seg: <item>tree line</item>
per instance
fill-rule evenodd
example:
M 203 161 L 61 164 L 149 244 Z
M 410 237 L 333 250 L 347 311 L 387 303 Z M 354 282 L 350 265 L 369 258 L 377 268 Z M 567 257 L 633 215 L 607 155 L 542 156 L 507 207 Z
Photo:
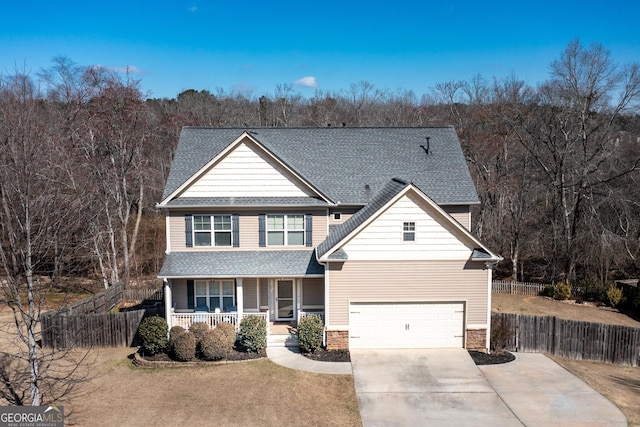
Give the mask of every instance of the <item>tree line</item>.
M 159 201 L 182 126 L 256 127 L 261 126 L 406 126 L 455 125 L 482 203 L 473 212 L 473 231 L 495 251 L 505 256 L 498 273 L 519 280 L 555 281 L 566 278 L 604 283 L 613 278 L 637 277 L 640 252 L 640 198 L 638 182 L 640 165 L 639 64 L 617 64 L 600 44 L 585 46 L 574 40 L 550 65 L 549 79 L 534 88 L 515 77 L 486 79 L 477 75 L 469 80 L 438 83 L 419 99 L 412 91 L 383 91 L 364 81 L 335 92 L 319 91 L 305 98 L 290 85 L 278 85 L 273 93 L 259 96 L 188 89 L 173 99 L 146 98 L 140 82 L 102 67 L 78 66 L 66 58 L 55 58 L 51 66 L 34 75 L 19 70 L 0 78 L 0 202 L 0 252 L 7 277 L 27 281 L 36 276 L 54 282 L 69 276 L 92 277 L 106 286 L 157 273 L 164 255 L 164 220 L 154 206 Z

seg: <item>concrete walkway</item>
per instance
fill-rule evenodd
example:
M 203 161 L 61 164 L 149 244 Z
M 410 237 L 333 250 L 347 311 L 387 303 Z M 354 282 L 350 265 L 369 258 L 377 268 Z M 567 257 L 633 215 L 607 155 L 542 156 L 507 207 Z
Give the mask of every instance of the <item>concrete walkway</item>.
M 543 354 L 517 353 L 517 360 L 508 364 L 478 366 L 479 369 L 507 406 L 526 427 L 549 426 L 627 426 L 627 420 L 623 413 L 611 402 L 577 377 Z
M 279 365 L 289 368 L 304 371 L 323 374 L 352 375 L 352 370 L 351 363 L 347 362 L 322 362 L 309 359 L 301 355 L 298 347 L 267 347 L 267 355 L 270 360 Z

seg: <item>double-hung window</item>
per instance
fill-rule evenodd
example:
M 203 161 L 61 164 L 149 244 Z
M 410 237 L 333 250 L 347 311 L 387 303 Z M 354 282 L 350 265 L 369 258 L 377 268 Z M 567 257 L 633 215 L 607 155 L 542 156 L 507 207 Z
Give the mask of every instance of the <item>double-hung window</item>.
M 195 246 L 232 246 L 232 222 L 231 215 L 193 215 L 193 229 Z
M 305 246 L 305 215 L 301 214 L 277 214 L 266 216 L 267 246 Z
M 416 238 L 415 233 L 415 222 L 404 222 L 403 225 L 403 241 L 408 242 L 414 242 Z
M 235 308 L 234 280 L 213 280 L 209 281 L 205 280 L 196 280 L 194 284 L 195 286 L 195 306 L 201 308 L 206 306 L 208 310 L 214 311 L 217 308 L 224 312 L 233 311 Z

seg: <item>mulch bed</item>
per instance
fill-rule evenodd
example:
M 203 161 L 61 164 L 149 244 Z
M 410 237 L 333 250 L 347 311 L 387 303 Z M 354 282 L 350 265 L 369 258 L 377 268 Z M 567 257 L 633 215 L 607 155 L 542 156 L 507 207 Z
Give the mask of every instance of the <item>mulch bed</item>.
M 258 359 L 266 357 L 266 349 L 258 353 L 253 352 L 249 353 L 238 349 L 235 349 L 223 360 L 228 361 L 242 361 Z M 141 357 L 147 361 L 154 362 L 172 362 L 185 363 L 172 358 L 170 354 L 166 353 L 161 353 L 154 355 L 146 355 L 139 353 Z M 209 362 L 205 360 L 195 358 L 194 361 Z
M 501 352 L 495 352 L 488 354 L 483 352 L 475 351 L 470 350 L 469 353 L 476 365 L 486 365 L 501 364 L 510 362 L 515 360 L 515 356 L 510 353 L 505 351 Z
M 348 350 L 328 350 L 320 348 L 311 353 L 300 352 L 302 355 L 310 359 L 318 361 L 331 362 L 350 362 L 350 354 Z

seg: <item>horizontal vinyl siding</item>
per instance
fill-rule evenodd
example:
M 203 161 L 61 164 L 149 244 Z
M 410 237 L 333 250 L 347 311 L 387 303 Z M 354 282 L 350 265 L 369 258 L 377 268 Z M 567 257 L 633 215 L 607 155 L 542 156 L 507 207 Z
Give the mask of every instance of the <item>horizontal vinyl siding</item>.
M 472 243 L 463 241 L 468 240 L 458 228 L 432 207 L 416 196 L 409 194 L 401 198 L 369 224 L 343 247 L 351 260 L 383 260 L 387 259 L 404 260 L 421 260 L 428 259 L 451 260 L 456 259 L 463 260 L 468 259 L 473 249 Z M 404 222 L 413 222 L 415 226 L 415 241 L 403 241 L 403 226 Z
M 262 279 L 262 277 L 259 281 L 259 294 L 260 298 L 259 299 L 260 307 L 263 308 L 267 308 L 269 305 L 269 284 L 268 279 Z
M 206 211 L 200 210 L 173 212 L 170 215 L 170 251 L 184 251 L 249 250 L 298 250 L 308 248 L 304 246 L 259 247 L 258 214 L 263 213 L 272 213 L 313 214 L 313 239 L 312 246 L 315 247 L 325 240 L 327 231 L 327 223 L 326 210 L 309 210 L 299 211 L 267 209 L 246 211 L 248 210 L 211 209 Z M 223 247 L 208 247 L 196 246 L 189 248 L 186 247 L 185 233 L 185 214 L 239 214 L 239 234 L 240 244 L 239 248 Z
M 304 278 L 302 284 L 302 305 L 324 305 L 324 278 Z
M 472 229 L 471 228 L 471 217 L 470 206 L 466 205 L 456 205 L 452 206 L 443 206 L 442 208 L 458 222 L 468 230 Z
M 325 274 L 329 274 L 330 298 L 329 304 L 331 325 L 348 325 L 348 315 L 349 301 L 368 301 L 373 302 L 396 301 L 467 301 L 466 324 L 486 324 L 487 308 L 487 270 L 483 269 L 483 263 L 466 263 L 462 261 L 349 261 L 343 264 L 331 263 Z
M 178 279 L 171 279 L 172 289 L 172 301 L 176 309 L 188 309 L 188 296 L 187 289 L 186 280 Z
M 244 278 L 243 281 L 243 310 L 258 310 L 258 300 L 257 279 L 253 278 Z
M 310 195 L 309 191 L 304 188 L 293 176 L 270 159 L 261 152 L 247 144 L 241 143 L 183 192 L 182 196 L 187 197 L 302 197 Z

